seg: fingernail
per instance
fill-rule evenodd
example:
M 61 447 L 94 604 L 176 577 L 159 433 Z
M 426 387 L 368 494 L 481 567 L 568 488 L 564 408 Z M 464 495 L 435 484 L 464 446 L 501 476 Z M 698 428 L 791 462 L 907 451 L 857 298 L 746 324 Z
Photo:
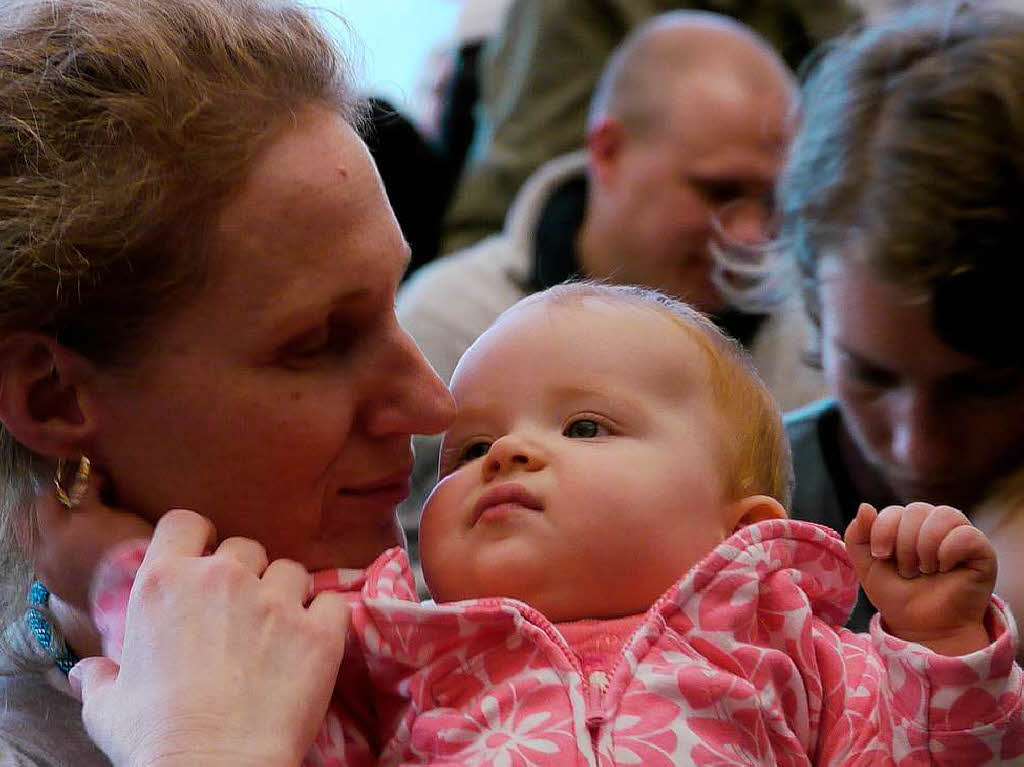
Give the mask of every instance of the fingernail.
M 77 664 L 68 671 L 68 680 L 71 691 L 75 698 L 81 701 L 81 684 L 79 668 Z

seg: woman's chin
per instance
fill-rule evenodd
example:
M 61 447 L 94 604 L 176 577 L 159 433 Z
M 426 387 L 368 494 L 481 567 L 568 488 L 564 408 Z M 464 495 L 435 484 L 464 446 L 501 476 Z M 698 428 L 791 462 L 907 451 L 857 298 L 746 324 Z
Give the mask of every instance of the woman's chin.
M 398 546 L 405 547 L 404 535 L 393 508 L 355 519 L 347 514 L 338 516 L 325 524 L 322 535 L 315 541 L 311 542 L 302 561 L 311 572 L 335 568 L 366 568 L 384 551 Z

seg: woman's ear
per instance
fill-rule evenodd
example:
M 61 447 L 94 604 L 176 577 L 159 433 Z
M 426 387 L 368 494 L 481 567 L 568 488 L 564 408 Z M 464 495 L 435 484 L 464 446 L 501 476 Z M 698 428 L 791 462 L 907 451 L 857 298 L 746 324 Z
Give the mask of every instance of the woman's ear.
M 764 495 L 752 495 L 735 502 L 731 507 L 732 532 L 734 532 L 740 528 L 770 519 L 784 519 L 788 517 L 786 510 L 777 499 Z
M 94 425 L 87 408 L 83 406 L 82 385 L 92 373 L 92 367 L 89 362 L 45 334 L 19 331 L 0 340 L 0 420 L 15 439 L 37 454 L 53 457 L 74 457 L 81 452 L 81 446 L 91 435 Z

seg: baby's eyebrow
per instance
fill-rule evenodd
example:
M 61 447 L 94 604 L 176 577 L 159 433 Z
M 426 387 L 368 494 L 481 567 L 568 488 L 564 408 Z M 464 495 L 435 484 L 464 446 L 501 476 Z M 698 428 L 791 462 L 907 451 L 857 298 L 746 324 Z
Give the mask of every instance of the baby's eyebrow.
M 585 407 L 588 403 L 602 407 L 634 411 L 640 407 L 640 398 L 636 392 L 622 387 L 607 386 L 587 386 L 574 384 L 556 387 L 552 391 L 553 396 L 560 401 L 579 402 Z
M 574 385 L 564 385 L 552 388 L 552 393 L 561 398 L 569 399 L 573 398 L 596 397 L 614 399 L 614 396 L 610 396 L 607 390 L 572 384 Z

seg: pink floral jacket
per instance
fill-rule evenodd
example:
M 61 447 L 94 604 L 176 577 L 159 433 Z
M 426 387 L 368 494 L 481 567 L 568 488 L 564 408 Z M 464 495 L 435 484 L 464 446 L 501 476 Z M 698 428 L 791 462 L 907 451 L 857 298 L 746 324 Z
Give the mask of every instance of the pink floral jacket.
M 317 587 L 360 591 L 354 602 L 349 650 L 331 710 L 306 765 L 417 764 L 539 766 L 809 765 L 1024 765 L 1024 717 L 1021 669 L 1014 664 L 1015 624 L 1002 602 L 995 597 L 987 616 L 992 645 L 968 656 L 948 658 L 885 634 L 876 616 L 869 635 L 838 629 L 852 605 L 857 582 L 840 540 L 833 531 L 807 523 L 779 519 L 744 528 L 715 549 L 656 602 L 623 648 L 611 675 L 589 680 L 558 630 L 530 606 L 510 599 L 482 599 L 442 605 L 420 605 L 404 551 L 387 551 L 359 578 L 344 570 L 317 574 Z

